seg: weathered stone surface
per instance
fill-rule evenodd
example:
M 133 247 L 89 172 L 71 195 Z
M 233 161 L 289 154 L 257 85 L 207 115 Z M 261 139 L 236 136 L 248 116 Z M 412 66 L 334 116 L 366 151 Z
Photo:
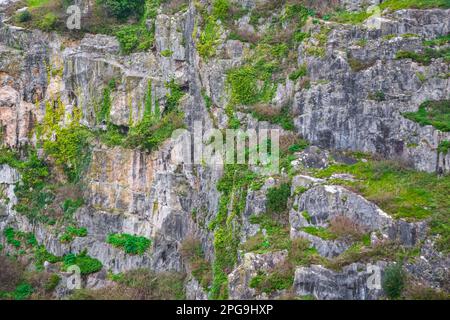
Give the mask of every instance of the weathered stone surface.
M 375 300 L 380 298 L 383 294 L 381 289 L 373 289 L 369 288 L 368 283 L 372 283 L 368 278 L 375 273 L 367 270 L 367 265 L 355 263 L 346 267 L 340 272 L 335 272 L 318 265 L 314 265 L 310 267 L 301 267 L 297 268 L 295 273 L 294 288 L 295 293 L 299 296 L 311 295 L 320 300 Z M 386 267 L 386 263 L 382 262 L 374 264 L 382 270 Z
M 361 196 L 354 193 L 340 186 L 336 186 L 324 185 L 313 188 L 300 195 L 294 203 L 298 206 L 296 210 L 292 209 L 290 213 L 291 237 L 296 238 L 301 236 L 300 232 L 302 227 L 311 226 L 318 226 L 327 227 L 332 218 L 340 216 L 345 216 L 358 225 L 367 231 L 379 231 L 387 236 L 392 240 L 398 240 L 406 245 L 414 245 L 426 235 L 426 225 L 423 223 L 409 223 L 401 220 L 395 221 L 386 213 L 373 203 L 369 202 Z M 301 214 L 306 211 L 311 218 L 310 222 Z
M 343 150 L 356 150 L 381 154 L 388 157 L 401 157 L 411 161 L 417 169 L 432 172 L 438 168 L 443 171 L 448 171 L 448 164 L 438 163 L 437 146 L 444 139 L 449 139 L 449 134 L 441 132 L 430 126 L 422 127 L 418 124 L 404 118 L 401 114 L 405 112 L 416 111 L 421 103 L 427 100 L 447 99 L 450 94 L 448 80 L 438 75 L 448 73 L 448 64 L 439 59 L 427 66 L 422 66 L 410 60 L 395 60 L 396 53 L 400 50 L 419 50 L 423 47 L 421 37 L 432 38 L 449 33 L 449 10 L 403 10 L 391 15 L 388 19 L 383 19 L 379 30 L 368 30 L 361 27 L 340 26 L 329 32 L 325 58 L 306 55 L 306 47 L 312 44 L 307 42 L 299 46 L 299 64 L 306 63 L 309 77 L 314 84 L 311 88 L 298 91 L 295 96 L 294 112 L 299 115 L 295 120 L 298 132 L 313 143 L 325 148 Z M 358 72 L 352 70 L 349 64 L 349 59 L 356 59 L 367 66 Z M 386 97 L 384 101 L 373 101 L 368 98 L 375 91 L 382 91 Z M 394 34 L 399 35 L 407 33 L 417 34 L 419 38 L 396 37 L 388 41 L 382 37 Z M 430 79 L 422 83 L 417 77 L 417 73 L 424 73 Z M 352 44 L 361 39 L 368 39 L 367 44 L 363 47 Z
M 256 295 L 256 290 L 249 287 L 249 283 L 253 277 L 257 275 L 258 271 L 267 273 L 274 270 L 278 264 L 282 263 L 287 258 L 287 251 L 280 251 L 278 252 L 273 252 L 265 254 L 261 254 L 247 253 L 243 255 L 242 262 L 228 275 L 229 287 L 229 291 L 230 299 L 240 300 L 245 299 L 263 299 L 274 298 L 280 295 L 280 292 L 274 293 L 274 295 L 269 297 L 264 293 L 260 295 Z

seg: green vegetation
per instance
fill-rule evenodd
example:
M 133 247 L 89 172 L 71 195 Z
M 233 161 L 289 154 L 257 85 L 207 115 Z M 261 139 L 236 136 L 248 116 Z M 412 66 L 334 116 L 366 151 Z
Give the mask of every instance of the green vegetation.
M 45 31 L 50 31 L 54 30 L 58 19 L 56 15 L 54 13 L 50 12 L 46 14 L 45 14 L 39 24 L 40 28 Z
M 396 299 L 400 298 L 405 286 L 405 274 L 401 264 L 390 265 L 384 272 L 384 277 L 382 282 L 382 286 L 385 293 L 389 299 Z
M 79 267 L 82 275 L 86 275 L 100 271 L 103 267 L 100 261 L 87 255 L 87 251 L 86 250 L 77 255 L 71 253 L 64 256 L 62 269 L 66 271 L 69 266 L 75 265 Z
M 439 101 L 427 101 L 421 104 L 417 112 L 412 112 L 404 113 L 403 116 L 413 121 L 418 122 L 421 126 L 427 125 L 431 125 L 440 130 L 446 132 L 450 132 L 450 100 L 443 100 Z
M 423 45 L 424 44 L 426 46 L 443 46 L 449 43 L 450 43 L 450 32 L 449 34 L 435 38 L 435 39 L 424 41 Z
M 350 68 L 351 66 L 352 71 L 357 72 L 367 69 L 375 64 L 375 60 L 364 61 L 348 56 L 347 58 Z
M 81 198 L 77 199 L 67 199 L 63 202 L 62 209 L 66 220 L 71 221 L 73 218 L 73 214 L 84 204 L 84 200 Z
M 25 300 L 29 299 L 33 291 L 33 289 L 31 285 L 27 283 L 22 283 L 17 286 L 13 292 L 6 293 L 4 292 L 0 292 L 0 299 Z
M 422 53 L 418 53 L 411 51 L 398 51 L 396 55 L 396 59 L 411 59 L 416 62 L 425 65 L 430 65 L 434 59 L 443 58 L 445 62 L 450 62 L 450 48 L 437 49 L 425 48 Z
M 185 94 L 180 87 L 173 80 L 166 84 L 169 92 L 166 97 L 166 107 L 161 117 L 159 106 L 157 100 L 153 113 L 152 112 L 151 83 L 146 96 L 144 115 L 143 119 L 136 125 L 130 129 L 127 136 L 125 136 L 111 126 L 108 130 L 109 133 L 103 135 L 103 140 L 109 144 L 117 144 L 133 148 L 140 148 L 148 151 L 152 151 L 158 147 L 166 140 L 171 137 L 173 131 L 183 127 L 184 114 L 178 108 L 180 101 Z
M 137 236 L 128 234 L 110 234 L 108 237 L 106 242 L 116 247 L 123 249 L 125 253 L 134 255 L 138 254 L 139 255 L 143 255 L 149 248 L 151 244 L 151 240 L 144 237 Z
M 169 50 L 171 49 L 165 49 L 167 50 L 162 50 L 161 53 L 162 56 L 167 57 L 171 57 L 173 55 L 173 51 Z
M 283 183 L 278 187 L 272 188 L 268 190 L 267 195 L 267 204 L 266 202 L 267 209 L 268 214 L 275 214 L 273 213 L 281 214 L 285 213 L 287 209 L 287 201 L 291 193 L 291 185 L 288 183 Z
M 34 248 L 34 261 L 36 269 L 36 270 L 41 271 L 44 269 L 44 262 L 47 261 L 51 263 L 57 263 L 62 261 L 62 258 L 54 255 L 50 253 L 46 250 L 45 246 L 41 245 L 39 247 L 39 245 Z
M 16 14 L 14 18 L 15 18 L 15 21 L 19 23 L 24 22 L 26 22 L 32 19 L 31 13 L 27 10 L 25 10 L 18 13 Z
M 387 9 L 391 11 L 395 11 L 410 8 L 420 9 L 439 8 L 450 8 L 450 3 L 446 0 L 387 0 L 378 5 L 380 13 Z M 330 18 L 335 21 L 341 23 L 355 24 L 359 24 L 363 22 L 368 18 L 374 14 L 374 12 L 367 12 L 366 10 L 358 12 L 350 12 L 343 10 L 336 10 L 338 11 L 330 15 Z
M 142 14 L 144 10 L 145 0 L 97 0 L 99 3 L 104 4 L 111 13 L 111 14 L 120 19 L 124 19 L 132 15 L 138 16 Z M 156 1 L 151 1 L 154 2 Z
M 60 241 L 63 242 L 69 243 L 72 242 L 75 237 L 86 237 L 87 235 L 87 229 L 85 228 L 79 228 L 72 226 L 68 226 L 66 229 L 66 230 L 62 236 L 60 237 Z
M 385 101 L 386 99 L 385 95 L 383 91 L 379 90 L 380 91 L 377 91 L 369 93 L 368 98 L 368 99 L 373 100 L 379 102 Z
M 315 248 L 311 247 L 309 241 L 300 238 L 292 241 L 289 241 L 288 254 L 287 260 L 274 267 L 270 272 L 265 273 L 259 272 L 255 277 L 250 280 L 249 286 L 256 289 L 259 292 L 270 294 L 278 290 L 284 290 L 289 289 L 293 286 L 295 267 L 302 265 L 308 266 L 312 264 L 323 264 L 326 260 L 320 256 Z
M 14 229 L 10 227 L 4 229 L 3 233 L 6 239 L 7 243 L 17 248 L 18 248 L 22 245 L 21 244 L 20 240 L 16 239 L 16 233 Z
M 448 140 L 444 140 L 440 142 L 438 148 L 438 152 L 443 154 L 445 155 L 449 152 L 450 148 L 450 141 Z
M 106 122 L 104 123 L 109 123 L 110 118 L 111 104 L 112 104 L 111 99 L 111 86 L 106 86 L 103 90 L 103 92 L 102 101 L 96 117 L 97 123 L 101 123 Z
M 196 40 L 196 45 L 198 53 L 203 59 L 207 60 L 216 54 L 216 49 L 220 42 L 221 29 L 219 23 L 220 20 L 222 24 L 227 22 L 230 17 L 230 11 L 231 5 L 229 0 L 213 0 L 211 14 L 208 14 L 206 8 L 198 4 L 199 8 L 198 8 L 202 16 L 202 23 L 200 26 L 200 31 L 198 34 L 198 25 L 197 21 L 194 29 L 193 36 Z
M 284 290 L 289 288 L 292 286 L 294 279 L 293 273 L 289 272 L 282 272 L 285 270 L 276 270 L 272 273 L 266 274 L 259 271 L 258 275 L 251 279 L 250 284 L 249 282 L 249 287 L 257 290 L 258 292 L 262 292 L 268 294 L 272 293 L 278 290 Z
M 208 96 L 204 90 L 202 90 L 202 96 L 205 102 L 205 105 L 208 110 L 210 110 L 213 104 L 212 98 Z
M 54 159 L 56 164 L 62 167 L 68 178 L 69 182 L 78 182 L 83 172 L 88 166 L 90 158 L 89 140 L 92 136 L 89 130 L 80 124 L 81 116 L 81 112 L 78 108 L 74 108 L 72 114 L 69 119 L 69 123 L 63 127 L 62 123 L 64 119 L 65 108 L 60 99 L 53 103 L 47 102 L 45 116 L 42 124 L 37 127 L 37 135 L 43 145 L 44 151 Z
M 151 271 L 147 269 L 140 269 L 127 272 L 116 278 L 116 285 L 112 287 L 96 290 L 77 290 L 68 298 L 71 300 L 156 300 L 181 300 L 185 299 L 184 286 L 185 275 L 180 273 L 173 272 L 157 273 Z
M 278 124 L 284 129 L 294 131 L 295 127 L 293 120 L 294 118 L 290 111 L 288 106 L 281 108 L 281 110 L 276 109 L 269 106 L 266 108 L 272 108 L 269 110 L 262 106 L 258 106 L 253 108 L 251 113 L 253 117 L 260 121 L 267 121 L 273 124 Z
M 290 74 L 289 77 L 290 80 L 295 81 L 307 75 L 307 67 L 304 63 L 300 68 Z
M 44 287 L 47 292 L 51 292 L 55 290 L 56 286 L 57 287 L 61 280 L 61 277 L 57 274 L 51 274 Z
M 147 30 L 145 25 L 141 24 L 125 25 L 118 28 L 114 34 L 117 38 L 120 44 L 122 52 L 125 54 L 129 54 L 138 51 L 145 51 L 149 49 L 153 43 L 154 39 L 154 33 Z
M 228 296 L 227 274 L 231 271 L 237 260 L 237 251 L 240 241 L 239 232 L 240 224 L 239 220 L 245 207 L 247 194 L 249 187 L 256 177 L 256 173 L 250 172 L 247 165 L 226 165 L 223 176 L 216 187 L 221 194 L 218 212 L 214 220 L 212 220 L 208 228 L 214 232 L 214 242 L 215 258 L 213 262 L 213 280 L 210 292 L 211 299 L 226 299 Z
M 307 233 L 321 238 L 325 240 L 333 240 L 337 239 L 337 235 L 336 235 L 329 230 L 329 229 L 322 227 L 309 226 L 301 229 L 303 231 Z
M 46 163 L 38 158 L 37 153 L 33 150 L 29 150 L 28 160 L 21 161 L 15 153 L 5 149 L 0 149 L 0 164 L 7 164 L 17 169 L 20 173 L 22 178 L 21 183 L 17 184 L 15 188 L 15 193 L 18 199 L 18 201 L 14 208 L 18 213 L 23 214 L 33 221 L 37 220 L 44 223 L 53 223 L 54 220 L 45 214 L 47 206 L 53 202 L 54 194 L 49 182 L 49 169 Z
M 248 252 L 265 253 L 273 251 L 289 249 L 291 245 L 289 235 L 289 230 L 287 226 L 278 220 L 272 219 L 269 215 L 265 214 L 260 216 L 252 216 L 249 221 L 253 224 L 258 224 L 260 228 L 266 230 L 266 233 L 265 237 L 262 233 L 259 233 L 253 237 L 249 238 L 241 247 L 244 251 Z

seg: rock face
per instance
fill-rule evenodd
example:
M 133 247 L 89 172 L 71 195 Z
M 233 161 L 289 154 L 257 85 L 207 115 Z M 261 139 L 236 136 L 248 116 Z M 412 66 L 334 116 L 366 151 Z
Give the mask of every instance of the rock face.
M 358 264 L 351 264 L 343 269 L 341 272 L 335 272 L 320 266 L 302 267 L 297 269 L 295 273 L 294 288 L 297 295 L 302 296 L 312 295 L 321 300 L 376 300 L 382 296 L 382 290 L 374 285 L 373 287 L 366 285 L 373 280 L 369 278 L 374 275 L 374 271 L 366 271 L 366 265 Z M 385 267 L 385 263 L 377 263 L 376 266 L 381 270 Z
M 124 55 L 117 37 L 99 34 L 87 34 L 80 40 L 69 39 L 64 35 L 15 27 L 10 19 L 0 23 L 0 153 L 4 148 L 15 149 L 22 160 L 25 156 L 25 146 L 35 147 L 42 158 L 53 164 L 44 154 L 38 138 L 39 126 L 46 122 L 47 108 L 59 101 L 66 108 L 58 126 L 66 126 L 75 110 L 81 110 L 81 126 L 95 133 L 108 130 L 104 120 L 100 124 L 97 117 L 105 96 L 111 97 L 108 124 L 126 134 L 143 120 L 148 97 L 153 111 L 167 112 L 172 80 L 184 94 L 179 103 L 185 129 L 192 129 L 196 123 L 203 123 L 202 134 L 212 128 L 227 129 L 234 120 L 244 129 L 278 129 L 283 138 L 305 138 L 311 145 L 301 152 L 288 150 L 287 169 L 274 176 L 262 178 L 246 192 L 243 203 L 233 209 L 239 194 L 230 197 L 224 225 L 238 224 L 240 233 L 225 243 L 237 240 L 236 265 L 220 269 L 217 256 L 218 238 L 215 227 L 221 218 L 220 200 L 226 186 L 236 193 L 234 186 L 219 184 L 226 168 L 175 162 L 176 141 L 168 139 L 152 152 L 121 146 L 110 147 L 97 137 L 90 142 L 90 162 L 80 181 L 84 203 L 73 215 L 74 225 L 87 230 L 87 236 L 74 238 L 69 244 L 60 240 L 67 225 L 50 225 L 30 220 L 16 212 L 16 187 L 21 184 L 21 175 L 0 156 L 0 244 L 8 250 L 12 249 L 2 231 L 9 226 L 34 234 L 39 245 L 56 256 L 84 252 L 104 265 L 101 271 L 84 279 L 83 287 L 95 289 L 113 285 L 106 272 L 117 274 L 137 269 L 191 273 L 184 284 L 187 299 L 204 300 L 210 296 L 182 257 L 184 240 L 194 238 L 200 242 L 204 260 L 214 266 L 212 273 L 225 272 L 230 299 L 273 299 L 292 295 L 296 297 L 311 296 L 317 299 L 380 299 L 384 294 L 381 289 L 368 286 L 373 274 L 364 263 L 352 263 L 337 271 L 318 265 L 291 265 L 295 274 L 292 289 L 262 293 L 250 287 L 251 280 L 260 273 L 267 275 L 284 262 L 292 263 L 289 250 L 271 249 L 268 234 L 275 229 L 276 236 L 289 243 L 301 238 L 308 240 L 307 254 L 318 254 L 317 259 L 334 259 L 349 250 L 356 242 L 349 238 L 325 239 L 307 232 L 308 228 L 328 228 L 335 217 L 345 217 L 360 227 L 371 239 L 371 245 L 392 241 L 407 249 L 422 246 L 419 256 L 405 264 L 408 274 L 433 288 L 448 290 L 449 255 L 436 251 L 428 234 L 428 221 L 410 222 L 394 218 L 367 199 L 326 179 L 313 178 L 310 174 L 326 168 L 335 162 L 351 164 L 358 161 L 340 151 L 368 152 L 389 159 L 403 159 L 422 172 L 450 173 L 450 153 L 441 152 L 439 145 L 450 139 L 450 133 L 406 119 L 402 114 L 417 111 L 423 101 L 450 99 L 449 61 L 438 57 L 425 66 L 408 59 L 395 59 L 400 50 L 424 52 L 423 42 L 450 33 L 450 9 L 402 10 L 379 17 L 380 28 L 373 30 L 363 24 L 351 25 L 322 20 L 317 23 L 307 22 L 301 31 L 309 35 L 277 63 L 268 65 L 274 74 L 292 59 L 293 63 L 272 89 L 273 97 L 260 105 L 271 111 L 290 107 L 292 112 L 277 123 L 262 121 L 243 106 L 235 105 L 227 78 L 229 71 L 247 63 L 264 33 L 272 27 L 271 20 L 282 21 L 286 12 L 269 0 L 230 0 L 233 6 L 245 8 L 231 24 L 216 22 L 214 54 L 207 59 L 199 55 L 205 16 L 211 10 L 209 1 L 190 1 L 188 6 L 176 12 L 158 10 L 156 17 L 145 24 L 150 31 L 155 21 L 153 46 L 149 50 Z M 108 235 L 126 233 L 151 239 L 151 248 L 142 255 L 128 254 L 106 242 Z M 252 218 L 267 217 L 269 196 L 271 190 L 287 182 L 292 186 L 286 209 L 281 208 L 260 225 L 252 223 Z M 334 0 L 327 2 L 355 12 L 382 1 Z M 242 243 L 259 240 L 257 253 L 241 251 Z M 76 0 L 83 12 L 89 13 L 95 5 L 94 0 Z M 60 284 L 54 293 L 57 298 L 65 298 L 71 291 Z M 307 75 L 295 81 L 290 73 L 305 66 Z M 352 181 L 354 176 L 337 174 L 330 179 Z M 255 20 L 251 10 L 272 11 Z M 0 1 L 1 16 L 10 5 L 12 1 Z M 375 266 L 382 272 L 389 262 L 379 261 Z M 271 225 L 281 219 L 281 227 Z M 208 141 L 197 142 L 193 149 Z M 258 88 L 267 84 L 257 81 Z M 57 267 L 47 262 L 48 269 Z
M 260 254 L 248 253 L 243 256 L 241 264 L 229 275 L 230 298 L 235 300 L 260 299 L 266 299 L 270 298 L 273 299 L 281 294 L 277 292 L 274 296 L 269 296 L 264 293 L 256 295 L 256 290 L 249 287 L 250 280 L 260 272 L 266 273 L 274 270 L 278 265 L 286 260 L 287 252 L 285 251 L 279 251 L 281 252 L 276 252 L 264 254 Z
M 308 67 L 308 74 L 313 84 L 311 89 L 296 92 L 294 107 L 299 116 L 295 120 L 298 132 L 314 143 L 325 148 L 343 150 L 357 150 L 381 154 L 388 157 L 401 157 L 411 161 L 417 169 L 433 172 L 438 168 L 444 171 L 449 171 L 448 164 L 440 163 L 437 148 L 441 140 L 449 140 L 449 134 L 441 132 L 430 126 L 422 127 L 418 124 L 404 118 L 401 114 L 405 112 L 415 112 L 423 101 L 428 99 L 433 100 L 448 99 L 450 92 L 447 78 L 440 78 L 439 74 L 448 74 L 448 64 L 438 58 L 428 66 L 422 66 L 410 60 L 395 60 L 396 53 L 400 50 L 418 51 L 422 49 L 421 41 L 417 38 L 402 37 L 402 34 L 412 34 L 435 37 L 446 34 L 450 31 L 449 10 L 407 10 L 397 12 L 382 20 L 380 29 L 368 30 L 363 28 L 344 26 L 329 32 L 324 58 L 307 55 L 309 43 L 299 46 L 299 63 L 305 63 Z M 378 91 L 385 93 L 384 101 L 374 101 L 369 99 L 370 94 Z M 352 59 L 361 63 L 363 70 L 354 71 L 349 63 Z M 419 73 L 429 74 L 429 80 L 422 82 L 417 78 Z M 362 39 L 367 42 L 363 47 L 356 44 Z M 392 34 L 397 35 L 389 41 L 385 39 Z
M 425 225 L 421 223 L 408 223 L 401 220 L 395 221 L 387 214 L 374 204 L 368 201 L 362 197 L 339 186 L 324 185 L 315 187 L 307 191 L 299 197 L 297 199 L 298 210 L 291 210 L 290 218 L 291 232 L 291 237 L 295 238 L 300 236 L 304 237 L 306 233 L 301 231 L 302 227 L 315 226 L 327 227 L 331 219 L 342 216 L 348 218 L 367 232 L 371 232 L 378 231 L 386 237 L 392 240 L 397 240 L 406 245 L 412 246 L 425 236 Z M 339 247 L 346 248 L 340 244 L 332 244 L 331 247 Z M 304 216 L 302 212 L 307 212 L 309 217 L 307 220 Z M 335 248 L 335 252 L 340 253 L 344 250 Z

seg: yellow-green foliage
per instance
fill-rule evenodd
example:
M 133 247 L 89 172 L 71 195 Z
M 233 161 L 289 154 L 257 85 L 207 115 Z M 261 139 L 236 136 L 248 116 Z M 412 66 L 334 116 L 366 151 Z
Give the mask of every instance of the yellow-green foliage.
M 197 43 L 197 50 L 199 54 L 202 58 L 206 59 L 210 58 L 215 55 L 217 45 L 220 43 L 220 28 L 218 24 L 216 19 L 212 16 L 211 16 L 206 19 L 205 25 L 199 36 Z
M 78 108 L 74 108 L 68 124 L 64 126 L 63 121 L 65 109 L 59 98 L 55 104 L 47 103 L 46 108 L 46 112 L 43 123 L 38 131 L 43 143 L 44 151 L 54 159 L 57 165 L 61 166 L 67 175 L 69 181 L 77 181 L 80 177 L 81 172 L 86 166 L 89 159 L 89 147 L 88 140 L 91 136 L 90 132 L 84 127 L 80 125 L 81 112 Z

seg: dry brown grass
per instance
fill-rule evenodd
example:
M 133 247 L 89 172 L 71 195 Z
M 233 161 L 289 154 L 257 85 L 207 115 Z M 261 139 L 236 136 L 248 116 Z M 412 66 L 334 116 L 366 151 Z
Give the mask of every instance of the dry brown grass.
M 288 134 L 280 136 L 279 146 L 281 154 L 282 153 L 287 153 L 290 147 L 295 144 L 299 140 L 299 136 L 295 134 L 291 133 L 288 133 Z
M 253 44 L 257 44 L 260 41 L 261 37 L 257 33 L 246 30 L 241 29 L 236 26 L 232 26 L 230 31 L 234 34 L 236 39 Z
M 262 116 L 267 117 L 274 117 L 280 114 L 281 110 L 282 109 L 274 107 L 269 104 L 264 104 L 262 103 L 258 104 L 257 104 L 251 108 L 256 113 Z
M 354 240 L 360 240 L 364 234 L 364 229 L 359 225 L 348 217 L 342 215 L 333 218 L 330 222 L 329 228 L 330 232 L 334 234 L 339 238 L 350 238 Z
M 9 292 L 14 290 L 21 280 L 24 271 L 24 267 L 19 263 L 9 258 L 4 256 L 0 256 L 0 291 L 5 291 Z

